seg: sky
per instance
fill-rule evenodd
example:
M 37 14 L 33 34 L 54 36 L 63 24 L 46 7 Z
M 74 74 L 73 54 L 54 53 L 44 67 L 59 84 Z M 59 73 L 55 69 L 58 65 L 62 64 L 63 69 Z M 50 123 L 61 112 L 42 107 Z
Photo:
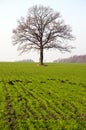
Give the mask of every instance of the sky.
M 34 5 L 39 5 L 48 6 L 54 9 L 55 11 L 60 12 L 60 13 L 66 24 L 70 25 L 72 29 L 72 33 L 76 38 L 77 39 L 73 41 L 69 41 L 69 45 L 70 44 L 76 48 L 74 49 L 73 49 L 71 53 L 66 52 L 64 53 L 60 53 L 59 51 L 53 50 L 45 51 L 44 54 L 44 61 L 47 62 L 51 62 L 55 60 L 60 58 L 64 58 L 69 57 L 75 55 L 82 55 L 86 54 L 86 0 L 0 0 L 0 61 L 16 61 L 24 59 L 32 59 L 37 62 L 39 61 L 39 54 L 38 52 L 33 50 L 27 54 L 25 53 L 21 55 L 19 55 L 19 53 L 17 50 L 17 46 L 13 46 L 12 43 L 12 34 L 13 36 L 12 30 L 16 28 L 17 26 L 17 20 L 20 19 L 21 16 L 26 17 L 28 10 L 28 9 Z

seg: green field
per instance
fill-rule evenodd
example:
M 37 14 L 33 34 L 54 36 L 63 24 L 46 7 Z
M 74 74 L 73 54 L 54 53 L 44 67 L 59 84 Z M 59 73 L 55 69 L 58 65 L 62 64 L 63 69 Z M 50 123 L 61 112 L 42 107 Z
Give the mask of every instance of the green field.
M 0 130 L 86 130 L 86 64 L 55 64 L 53 63 L 46 66 L 38 66 L 37 64 L 33 63 L 0 63 Z

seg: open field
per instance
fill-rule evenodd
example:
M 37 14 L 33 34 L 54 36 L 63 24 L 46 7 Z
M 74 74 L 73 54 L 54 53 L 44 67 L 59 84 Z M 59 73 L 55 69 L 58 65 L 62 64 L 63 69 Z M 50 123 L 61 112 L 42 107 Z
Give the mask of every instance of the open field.
M 86 130 L 86 64 L 48 64 L 48 66 L 38 66 L 34 63 L 0 63 L 0 130 Z

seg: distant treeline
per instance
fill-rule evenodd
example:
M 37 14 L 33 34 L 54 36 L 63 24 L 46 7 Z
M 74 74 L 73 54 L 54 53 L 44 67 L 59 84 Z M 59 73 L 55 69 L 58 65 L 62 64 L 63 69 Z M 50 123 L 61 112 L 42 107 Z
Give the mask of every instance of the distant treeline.
M 35 62 L 31 59 L 25 59 L 17 61 L 18 62 Z
M 78 56 L 76 55 L 68 58 L 58 59 L 53 62 L 64 63 L 86 63 L 86 55 L 80 55 Z

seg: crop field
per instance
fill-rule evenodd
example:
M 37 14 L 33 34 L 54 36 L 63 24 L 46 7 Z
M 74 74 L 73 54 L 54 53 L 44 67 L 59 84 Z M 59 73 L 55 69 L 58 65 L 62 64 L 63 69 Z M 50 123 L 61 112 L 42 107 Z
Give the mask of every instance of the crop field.
M 46 65 L 48 66 L 39 66 L 35 63 L 0 63 L 0 130 L 86 130 L 86 64 L 60 64 L 50 63 Z

